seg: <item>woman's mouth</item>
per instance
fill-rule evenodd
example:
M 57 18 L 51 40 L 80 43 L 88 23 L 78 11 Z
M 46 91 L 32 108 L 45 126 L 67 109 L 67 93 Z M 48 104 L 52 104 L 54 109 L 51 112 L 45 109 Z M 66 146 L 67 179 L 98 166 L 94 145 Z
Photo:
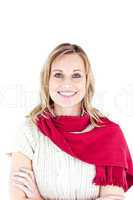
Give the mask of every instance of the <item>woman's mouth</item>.
M 72 97 L 78 92 L 68 91 L 58 91 L 58 95 L 59 94 L 63 97 L 68 98 Z

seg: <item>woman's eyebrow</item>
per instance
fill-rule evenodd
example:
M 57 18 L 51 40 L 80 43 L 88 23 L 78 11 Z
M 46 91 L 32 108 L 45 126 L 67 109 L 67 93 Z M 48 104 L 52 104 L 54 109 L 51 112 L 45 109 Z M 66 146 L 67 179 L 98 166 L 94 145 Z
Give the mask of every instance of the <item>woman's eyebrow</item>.
M 59 69 L 56 69 L 52 70 L 53 72 L 56 71 L 62 71 L 60 72 L 64 71 Z M 72 71 L 82 71 L 79 69 L 75 69 Z

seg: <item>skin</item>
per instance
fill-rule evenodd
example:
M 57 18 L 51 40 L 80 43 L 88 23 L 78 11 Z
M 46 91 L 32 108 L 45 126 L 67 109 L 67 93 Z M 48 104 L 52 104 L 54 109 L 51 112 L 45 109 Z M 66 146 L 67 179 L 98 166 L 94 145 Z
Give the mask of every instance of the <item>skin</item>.
M 28 199 L 32 199 L 43 200 L 43 198 L 42 198 L 38 189 L 34 173 L 33 172 L 33 171 L 27 168 L 22 167 L 22 168 L 19 169 L 19 171 L 13 172 L 11 179 L 12 179 L 12 186 L 16 187 L 23 191 L 25 195 Z
M 51 97 L 54 102 L 54 112 L 57 116 L 60 115 L 73 115 L 73 116 L 82 114 L 81 113 L 81 101 L 84 97 L 85 96 L 86 78 L 84 63 L 82 59 L 78 54 L 74 53 L 73 54 L 69 54 L 58 56 L 53 62 L 51 66 L 51 70 L 49 82 L 49 92 Z M 77 92 L 73 97 L 65 98 L 56 92 L 59 91 L 65 91 L 67 90 L 73 91 L 77 91 Z M 56 69 L 63 70 L 61 71 L 53 71 Z M 73 70 L 77 69 L 80 71 L 75 71 Z

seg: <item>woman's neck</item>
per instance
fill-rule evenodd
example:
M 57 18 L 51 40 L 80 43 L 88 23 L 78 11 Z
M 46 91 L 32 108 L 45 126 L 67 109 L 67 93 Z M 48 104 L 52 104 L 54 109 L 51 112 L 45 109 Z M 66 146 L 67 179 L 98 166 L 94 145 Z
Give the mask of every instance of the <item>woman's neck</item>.
M 79 116 L 83 114 L 83 109 L 81 107 L 71 108 L 61 108 L 63 107 L 60 108 L 55 106 L 53 109 L 54 114 L 57 116 L 63 115 L 62 116 L 64 115 L 65 116 Z

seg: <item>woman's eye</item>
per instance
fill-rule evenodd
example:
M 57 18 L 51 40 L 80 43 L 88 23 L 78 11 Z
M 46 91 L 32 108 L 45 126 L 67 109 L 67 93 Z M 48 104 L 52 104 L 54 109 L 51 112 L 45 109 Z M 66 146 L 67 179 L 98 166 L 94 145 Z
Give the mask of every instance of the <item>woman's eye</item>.
M 72 77 L 76 78 L 74 77 L 79 78 L 82 76 L 80 74 L 76 73 L 75 75 L 74 73 Z M 63 75 L 61 73 L 57 73 L 53 76 L 55 77 L 59 78 L 57 77 L 62 77 Z
M 73 75 L 75 76 L 73 77 L 80 78 L 81 76 L 81 75 L 77 73 Z
M 59 76 L 62 75 L 61 73 L 57 73 L 53 76 L 57 77 L 61 77 Z

